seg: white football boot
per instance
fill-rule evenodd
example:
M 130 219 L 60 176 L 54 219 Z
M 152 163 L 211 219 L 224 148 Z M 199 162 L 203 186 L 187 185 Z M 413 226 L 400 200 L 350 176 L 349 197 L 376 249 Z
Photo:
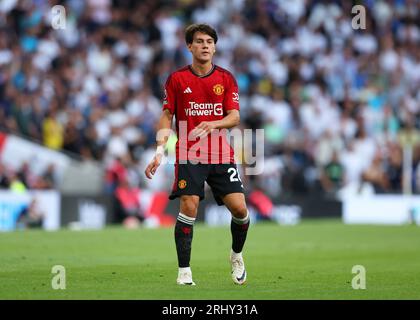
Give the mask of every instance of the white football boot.
M 185 268 L 179 268 L 178 276 L 177 280 L 177 284 L 182 285 L 191 285 L 195 286 L 195 284 L 192 279 L 192 272 L 189 266 Z
M 233 281 L 236 284 L 241 285 L 245 283 L 247 275 L 244 264 L 242 253 L 236 253 L 231 250 L 230 260 L 232 268 L 232 272 L 231 273 Z

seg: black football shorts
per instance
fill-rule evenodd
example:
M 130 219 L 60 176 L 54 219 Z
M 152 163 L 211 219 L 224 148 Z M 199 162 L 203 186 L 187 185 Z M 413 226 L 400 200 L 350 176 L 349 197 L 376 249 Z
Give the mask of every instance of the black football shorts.
M 206 181 L 210 187 L 216 201 L 219 206 L 224 205 L 222 198 L 226 195 L 232 193 L 244 193 L 244 189 L 236 164 L 203 164 L 199 163 L 195 164 L 189 162 L 184 164 L 175 163 L 175 175 L 172 192 L 168 198 L 172 200 L 183 195 L 196 195 L 200 197 L 200 202 L 204 197 L 204 182 Z

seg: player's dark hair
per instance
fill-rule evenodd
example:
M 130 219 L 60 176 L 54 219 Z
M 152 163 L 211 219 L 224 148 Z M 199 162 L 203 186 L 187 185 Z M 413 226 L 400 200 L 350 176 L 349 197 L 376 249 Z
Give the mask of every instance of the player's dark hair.
M 187 44 L 191 44 L 193 41 L 193 37 L 196 32 L 200 32 L 208 35 L 213 38 L 215 44 L 216 42 L 217 44 L 218 37 L 216 31 L 210 26 L 206 24 L 192 24 L 185 29 L 185 40 Z

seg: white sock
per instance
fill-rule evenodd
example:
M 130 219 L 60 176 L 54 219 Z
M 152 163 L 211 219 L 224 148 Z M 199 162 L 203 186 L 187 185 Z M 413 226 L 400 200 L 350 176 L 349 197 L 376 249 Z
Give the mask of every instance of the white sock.
M 231 257 L 234 258 L 242 257 L 242 252 L 238 253 L 234 252 L 231 248 Z
M 179 268 L 179 273 L 183 273 L 186 272 L 191 273 L 191 268 L 189 267 L 185 267 L 183 268 Z
M 177 219 L 179 221 L 189 225 L 194 225 L 194 223 L 196 219 L 197 218 L 193 218 L 186 215 L 180 212 L 179 213 Z

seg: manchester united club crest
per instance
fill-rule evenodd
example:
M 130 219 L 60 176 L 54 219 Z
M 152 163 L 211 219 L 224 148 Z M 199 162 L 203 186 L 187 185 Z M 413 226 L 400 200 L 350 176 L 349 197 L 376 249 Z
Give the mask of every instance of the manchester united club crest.
M 179 181 L 178 184 L 178 185 L 180 189 L 184 189 L 185 188 L 187 184 L 186 180 L 183 180 L 183 179 Z
M 213 88 L 213 90 L 216 95 L 220 95 L 224 92 L 224 88 L 223 85 L 219 84 L 216 84 Z

